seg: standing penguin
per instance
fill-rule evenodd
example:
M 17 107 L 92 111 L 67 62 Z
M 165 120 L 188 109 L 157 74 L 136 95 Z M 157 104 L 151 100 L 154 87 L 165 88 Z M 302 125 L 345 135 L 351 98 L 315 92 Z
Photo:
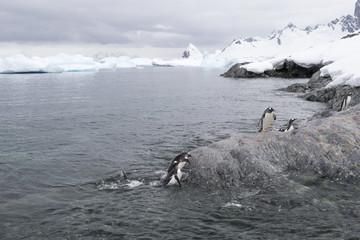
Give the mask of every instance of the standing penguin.
M 263 131 L 265 132 L 267 128 L 269 128 L 271 123 L 273 119 L 276 120 L 276 115 L 272 112 L 276 112 L 275 111 L 272 107 L 268 107 L 264 112 L 260 120 L 259 119 L 259 123 L 261 123 L 261 127 L 259 131 L 259 132 Z
M 347 94 L 342 101 L 341 107 L 339 111 L 339 112 L 347 109 L 350 103 L 353 93 L 351 92 Z
M 293 122 L 298 119 L 296 118 L 292 119 L 290 119 L 286 128 L 280 128 L 279 131 L 284 132 L 286 132 L 294 130 Z
M 185 165 L 187 163 L 191 164 L 190 163 L 189 158 L 193 157 L 192 156 L 190 153 L 186 152 L 184 152 L 175 157 L 171 162 L 167 170 L 167 174 L 165 178 L 163 180 L 163 186 L 170 184 L 174 184 L 177 182 L 181 188 L 180 178 L 181 179 L 182 174 L 181 170 Z

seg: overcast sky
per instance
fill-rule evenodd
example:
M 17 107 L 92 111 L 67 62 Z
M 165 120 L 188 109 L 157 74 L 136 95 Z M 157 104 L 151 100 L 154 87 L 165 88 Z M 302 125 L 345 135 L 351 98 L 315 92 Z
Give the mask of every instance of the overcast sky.
M 141 55 L 141 49 L 161 49 L 161 54 L 166 55 L 163 49 L 177 49 L 183 49 L 190 42 L 204 50 L 222 49 L 234 39 L 247 36 L 267 36 L 274 30 L 283 28 L 290 21 L 300 28 L 321 23 L 326 23 L 340 16 L 353 13 L 356 0 L 63 0 L 59 1 L 55 0 L 0 0 L 0 54 L 9 51 L 4 43 L 10 43 L 19 46 L 46 46 L 53 45 L 100 46 L 107 47 L 116 46 L 117 50 L 130 54 Z

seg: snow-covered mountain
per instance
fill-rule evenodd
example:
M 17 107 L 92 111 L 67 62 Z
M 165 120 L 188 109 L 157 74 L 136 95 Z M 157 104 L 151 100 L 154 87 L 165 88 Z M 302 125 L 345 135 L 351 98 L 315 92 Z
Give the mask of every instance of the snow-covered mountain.
M 281 54 L 300 50 L 338 39 L 348 34 L 353 33 L 360 29 L 360 0 L 357 0 L 355 6 L 354 15 L 343 16 L 334 20 L 327 24 L 320 24 L 313 26 L 309 26 L 303 29 L 297 28 L 294 24 L 290 23 L 282 29 L 272 32 L 268 37 L 264 38 L 256 37 L 236 39 L 219 54 L 218 54 L 217 58 L 224 59 L 228 58 L 237 59 L 237 61 L 242 62 L 265 59 Z

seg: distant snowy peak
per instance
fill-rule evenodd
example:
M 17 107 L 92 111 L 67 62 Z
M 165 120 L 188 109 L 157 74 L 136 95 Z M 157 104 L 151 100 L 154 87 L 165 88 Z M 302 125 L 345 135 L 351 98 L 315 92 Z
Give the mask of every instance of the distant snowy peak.
M 345 16 L 343 16 L 339 19 L 336 19 L 329 23 L 328 26 L 334 29 L 335 28 L 338 26 L 341 28 L 342 32 L 348 33 L 352 33 L 357 31 L 360 27 L 359 22 L 359 18 L 349 15 Z
M 319 24 L 314 27 L 309 26 L 304 29 L 297 28 L 294 24 L 290 23 L 284 28 L 281 30 L 275 31 L 268 37 L 271 39 L 277 39 L 279 45 L 283 44 L 282 43 L 282 36 L 287 34 L 292 33 L 293 37 L 298 37 L 304 35 L 303 33 L 316 35 L 322 34 L 325 38 L 328 35 L 334 35 L 333 31 L 336 31 L 335 35 L 342 34 L 354 33 L 360 29 L 360 0 L 356 1 L 355 6 L 354 15 L 349 15 L 343 16 L 334 20 L 327 24 Z M 331 40 L 333 39 L 328 39 Z
M 182 58 L 193 59 L 199 59 L 203 58 L 203 53 L 194 45 L 190 43 L 189 43 L 188 47 L 186 49 L 183 53 Z
M 360 0 L 357 0 L 355 6 L 354 15 L 343 16 L 334 20 L 327 24 L 320 24 L 313 26 L 309 26 L 303 29 L 299 28 L 292 23 L 288 23 L 283 29 L 272 32 L 268 37 L 262 38 L 257 37 L 251 38 L 241 38 L 235 40 L 220 53 L 216 56 L 222 59 L 233 58 L 239 61 L 251 61 L 251 58 L 270 58 L 279 54 L 296 51 L 339 39 L 346 35 L 351 34 L 360 30 Z
M 358 0 L 355 5 L 355 7 L 354 16 L 358 18 L 358 23 L 360 20 L 360 0 Z

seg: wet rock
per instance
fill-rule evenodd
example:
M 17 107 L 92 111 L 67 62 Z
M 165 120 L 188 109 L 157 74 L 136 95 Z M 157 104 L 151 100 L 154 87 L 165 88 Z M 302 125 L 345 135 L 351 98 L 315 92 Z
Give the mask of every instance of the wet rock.
M 191 163 L 191 174 L 187 180 L 191 184 L 204 188 L 213 188 L 222 189 L 246 187 L 251 188 L 265 188 L 269 185 L 274 186 L 281 186 L 285 183 L 290 181 L 288 176 L 295 175 L 302 175 L 316 179 L 325 178 L 335 181 L 350 183 L 360 183 L 360 106 L 356 106 L 346 111 L 336 112 L 332 116 L 325 119 L 317 119 L 310 121 L 299 127 L 296 131 L 287 133 L 273 132 L 259 133 L 241 137 L 234 137 L 191 151 L 194 158 Z
M 281 91 L 297 93 L 304 93 L 310 90 L 309 86 L 306 84 L 297 83 L 293 84 L 285 88 L 280 89 Z
M 342 100 L 349 92 L 353 92 L 354 94 L 350 103 L 350 107 L 351 106 L 357 105 L 360 101 L 360 87 L 353 87 L 346 85 L 343 85 L 332 88 L 326 88 L 316 89 L 302 96 L 307 100 L 310 101 L 315 101 L 327 103 L 330 110 L 338 111 L 340 109 Z
M 313 182 L 326 178 L 335 181 L 346 183 L 360 184 L 360 103 L 360 87 L 340 86 L 332 88 L 325 88 L 332 80 L 330 76 L 320 76 L 320 66 L 305 70 L 293 63 L 286 61 L 282 69 L 267 71 L 260 75 L 248 72 L 239 65 L 235 65 L 222 76 L 233 77 L 290 77 L 307 76 L 312 78 L 305 84 L 295 84 L 280 90 L 291 92 L 302 93 L 302 97 L 309 101 L 317 101 L 327 103 L 329 108 L 325 111 L 317 114 L 311 119 L 296 130 L 288 133 L 272 132 L 253 134 L 240 137 L 234 137 L 191 151 L 194 158 L 191 165 L 191 174 L 187 180 L 192 184 L 206 189 L 253 188 L 257 189 L 278 188 L 294 182 L 294 175 L 299 182 L 311 178 Z M 354 94 L 348 110 L 339 112 L 341 102 L 346 94 L 351 90 Z
M 322 117 L 326 117 L 331 116 L 332 112 L 330 111 L 337 111 L 340 109 L 342 100 L 350 91 L 354 93 L 350 106 L 354 106 L 360 103 L 360 87 L 354 87 L 343 85 L 331 88 L 325 88 L 332 80 L 330 76 L 320 76 L 320 71 L 315 72 L 308 82 L 304 84 L 293 84 L 285 88 L 279 89 L 282 91 L 298 93 L 304 93 L 299 96 L 308 101 L 315 101 L 325 103 L 327 102 L 328 108 L 325 112 L 319 113 L 314 116 L 315 118 Z
M 288 92 L 305 93 L 311 91 L 315 89 L 323 88 L 324 87 L 332 81 L 331 77 L 327 76 L 320 76 L 320 71 L 316 71 L 311 77 L 309 81 L 308 82 L 303 84 L 298 84 L 300 83 L 293 84 L 285 88 L 280 89 L 280 90 Z
M 234 65 L 228 70 L 228 71 L 220 75 L 221 76 L 227 78 L 240 78 L 240 76 L 246 76 L 246 78 L 256 78 L 257 76 L 257 74 L 250 72 L 243 68 L 240 67 L 248 63 L 238 63 Z

